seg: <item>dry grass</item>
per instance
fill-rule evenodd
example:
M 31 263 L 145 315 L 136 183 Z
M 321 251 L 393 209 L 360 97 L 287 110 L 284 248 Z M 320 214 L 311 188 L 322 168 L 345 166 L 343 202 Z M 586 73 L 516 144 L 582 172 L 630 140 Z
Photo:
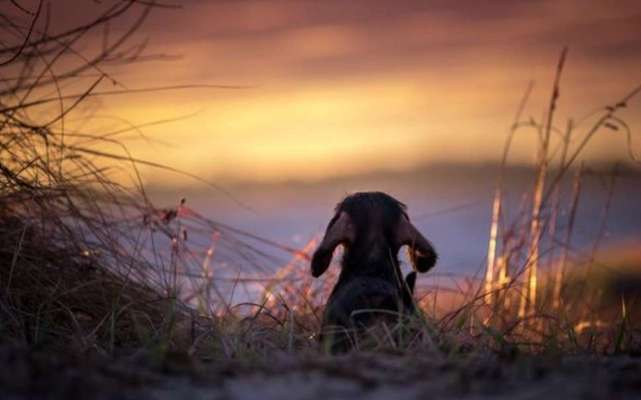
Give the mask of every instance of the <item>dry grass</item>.
M 512 139 L 517 130 L 525 128 L 533 129 L 539 140 L 538 155 L 532 192 L 528 194 L 531 213 L 521 212 L 517 219 L 506 224 L 502 217 L 502 207 L 504 190 L 501 173 L 494 199 L 487 271 L 484 282 L 483 302 L 486 307 L 484 324 L 493 329 L 498 329 L 534 349 L 545 348 L 551 344 L 561 350 L 577 350 L 601 352 L 639 351 L 639 319 L 628 314 L 629 304 L 638 302 L 639 292 L 620 293 L 618 312 L 612 308 L 595 313 L 597 292 L 607 288 L 591 285 L 593 290 L 576 292 L 576 287 L 568 284 L 566 275 L 570 252 L 575 252 L 573 270 L 584 270 L 585 254 L 571 246 L 573 230 L 581 194 L 581 183 L 584 178 L 584 167 L 575 165 L 586 146 L 596 134 L 622 131 L 626 134 L 631 162 L 638 162 L 631 148 L 631 131 L 625 122 L 616 115 L 640 92 L 641 87 L 637 87 L 613 105 L 604 107 L 591 116 L 592 125 L 585 127 L 569 118 L 564 130 L 555 126 L 555 114 L 561 91 L 561 78 L 567 54 L 564 48 L 558 62 L 549 105 L 541 124 L 532 118 L 523 122 L 521 116 L 532 86 L 529 87 L 508 135 L 504 151 L 502 169 L 508 168 L 506 162 Z M 612 171 L 606 176 L 610 183 L 599 230 L 594 234 L 594 244 L 587 258 L 591 261 L 605 232 L 605 226 L 618 170 L 616 163 Z M 563 204 L 565 187 L 569 180 L 572 194 L 567 205 Z M 586 282 L 592 281 L 591 268 L 587 268 L 587 273 L 578 274 Z M 567 176 L 572 170 L 576 171 L 572 180 Z M 562 222 L 560 215 L 568 215 L 567 219 Z M 607 314 L 606 320 L 598 319 Z

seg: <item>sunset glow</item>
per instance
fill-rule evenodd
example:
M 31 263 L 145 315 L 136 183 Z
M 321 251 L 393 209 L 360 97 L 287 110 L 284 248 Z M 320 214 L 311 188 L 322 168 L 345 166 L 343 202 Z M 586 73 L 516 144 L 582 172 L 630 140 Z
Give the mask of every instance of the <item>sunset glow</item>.
M 526 112 L 539 120 L 551 91 L 551 79 L 561 47 L 568 44 L 570 51 L 559 106 L 559 118 L 583 116 L 597 107 L 615 102 L 640 82 L 641 9 L 636 2 L 559 2 L 555 1 L 494 3 L 481 7 L 474 2 L 405 2 L 392 8 L 385 2 L 211 2 L 187 1 L 181 9 L 156 10 L 140 34 L 149 36 L 148 54 L 162 54 L 161 59 L 122 67 L 115 76 L 124 87 L 137 88 L 192 84 L 236 85 L 238 89 L 189 89 L 118 96 L 101 99 L 100 115 L 116 115 L 138 125 L 177 117 L 181 120 L 143 128 L 149 142 L 130 135 L 129 148 L 136 157 L 165 164 L 208 178 L 227 180 L 259 180 L 316 179 L 377 170 L 404 170 L 432 163 L 458 163 L 495 162 L 500 158 L 504 137 L 529 80 L 536 83 Z M 619 157 L 627 154 L 624 135 L 597 138 L 585 154 L 591 159 Z M 527 164 L 535 159 L 534 132 L 523 130 L 517 139 L 510 161 Z M 184 180 L 153 169 L 143 169 L 145 179 L 164 183 Z M 639 104 L 631 104 L 625 118 L 633 128 L 641 126 Z M 115 129 L 117 122 L 95 119 L 93 129 Z

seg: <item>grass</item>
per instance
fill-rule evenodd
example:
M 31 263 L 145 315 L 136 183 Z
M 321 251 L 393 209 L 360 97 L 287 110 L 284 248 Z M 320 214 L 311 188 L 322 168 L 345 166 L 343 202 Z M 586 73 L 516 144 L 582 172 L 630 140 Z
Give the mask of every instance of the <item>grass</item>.
M 606 287 L 593 288 L 588 293 L 582 288 L 579 293 L 566 282 L 566 272 L 577 208 L 580 202 L 583 165 L 576 169 L 574 164 L 594 135 L 603 131 L 624 129 L 630 146 L 631 132 L 625 122 L 616 116 L 641 89 L 637 87 L 612 106 L 606 106 L 594 116 L 594 124 L 583 129 L 570 118 L 564 130 L 555 126 L 555 113 L 561 90 L 561 77 L 568 50 L 564 49 L 560 56 L 549 104 L 543 123 L 538 123 L 532 118 L 526 122 L 521 122 L 521 115 L 531 89 L 530 85 L 520 106 L 506 142 L 502 167 L 506 168 L 506 161 L 512 139 L 517 130 L 526 127 L 534 130 L 539 138 L 538 160 L 536 165 L 534 185 L 530 194 L 531 213 L 522 212 L 518 219 L 509 226 L 501 225 L 503 186 L 501 174 L 495 195 L 488 253 L 488 265 L 484 286 L 486 296 L 484 300 L 491 309 L 487 311 L 487 321 L 496 328 L 496 324 L 519 333 L 531 346 L 544 348 L 549 342 L 562 349 L 585 349 L 596 352 L 621 351 L 624 334 L 620 329 L 626 329 L 628 339 L 638 334 L 638 329 L 627 329 L 638 325 L 639 321 L 628 321 L 628 314 L 601 310 L 599 314 L 608 314 L 607 322 L 601 321 L 601 329 L 596 329 L 598 317 L 594 315 L 593 297 Z M 608 195 L 598 232 L 594 236 L 594 243 L 590 259 L 594 259 L 595 252 L 605 231 L 605 225 L 617 174 L 617 163 L 609 177 Z M 568 207 L 562 205 L 562 195 L 567 175 L 574 167 L 577 171 L 571 183 L 572 194 Z M 621 303 L 638 301 L 638 293 L 622 294 Z M 545 265 L 550 272 L 547 280 L 542 283 L 540 268 Z M 625 345 L 630 350 L 638 348 L 638 339 L 633 339 Z M 552 132 L 559 136 L 557 148 L 552 150 Z M 591 282 L 594 278 L 589 274 L 581 274 L 584 282 Z M 619 325 L 618 333 L 608 332 L 606 327 Z M 563 226 L 558 217 L 564 213 L 569 215 Z M 588 339 L 582 338 L 587 327 Z M 629 148 L 632 161 L 637 162 Z M 502 241 L 499 254 L 498 241 Z

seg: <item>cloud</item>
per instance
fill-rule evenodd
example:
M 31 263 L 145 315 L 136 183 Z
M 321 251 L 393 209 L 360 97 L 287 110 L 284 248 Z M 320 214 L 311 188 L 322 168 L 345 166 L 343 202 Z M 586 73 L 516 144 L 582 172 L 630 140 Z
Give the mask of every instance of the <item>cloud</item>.
M 614 3 L 595 1 L 501 1 L 480 3 L 476 1 L 376 1 L 306 1 L 288 2 L 262 1 L 186 2 L 183 11 L 156 11 L 142 32 L 151 38 L 149 51 L 184 55 L 176 62 L 132 65 L 122 71 L 129 85 L 137 87 L 187 83 L 217 83 L 251 85 L 252 89 L 233 91 L 196 91 L 131 97 L 107 102 L 108 111 L 136 120 L 171 116 L 205 109 L 198 117 L 167 127 L 150 129 L 157 138 L 177 144 L 170 152 L 172 163 L 185 170 L 237 179 L 308 178 L 358 169 L 407 168 L 429 161 L 471 162 L 498 159 L 505 132 L 528 80 L 538 82 L 527 112 L 538 118 L 546 104 L 558 54 L 564 44 L 571 48 L 564 80 L 558 116 L 579 115 L 616 100 L 641 80 L 638 67 L 641 61 L 641 3 L 627 0 Z M 515 144 L 513 160 L 527 163 L 533 156 L 533 137 L 523 134 Z M 625 150 L 606 141 L 589 149 L 591 157 L 621 156 Z M 145 157 L 156 158 L 158 153 L 134 144 L 132 149 Z M 633 127 L 641 126 L 638 112 L 627 116 Z

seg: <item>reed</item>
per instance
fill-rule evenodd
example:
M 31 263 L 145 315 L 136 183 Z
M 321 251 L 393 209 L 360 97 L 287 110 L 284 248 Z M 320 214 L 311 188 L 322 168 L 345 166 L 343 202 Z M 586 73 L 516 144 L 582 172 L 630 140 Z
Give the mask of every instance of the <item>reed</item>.
M 555 335 L 562 335 L 563 326 L 571 325 L 582 330 L 608 325 L 594 313 L 594 304 L 571 302 L 566 298 L 574 296 L 564 292 L 566 272 L 569 268 L 572 236 L 576 222 L 581 192 L 581 184 L 585 176 L 583 162 L 578 169 L 574 166 L 587 145 L 598 132 L 617 131 L 619 125 L 628 127 L 615 113 L 621 109 L 640 91 L 638 87 L 612 106 L 607 106 L 596 116 L 596 122 L 582 134 L 577 131 L 578 126 L 570 118 L 564 131 L 555 127 L 555 111 L 560 100 L 561 76 L 567 56 L 567 49 L 563 49 L 557 65 L 552 92 L 544 121 L 540 123 L 531 118 L 525 122 L 517 119 L 508 135 L 503 153 L 508 153 L 515 129 L 533 128 L 538 138 L 538 155 L 534 175 L 534 187 L 528 196 L 531 207 L 529 218 L 523 218 L 523 213 L 506 229 L 499 223 L 503 203 L 502 196 L 505 190 L 500 178 L 493 200 L 486 273 L 483 288 L 484 304 L 477 311 L 484 316 L 486 326 L 521 335 L 532 346 L 538 346 Z M 607 199 L 601 219 L 601 226 L 595 236 L 589 260 L 593 260 L 601 238 L 604 234 L 606 221 L 614 186 L 615 169 L 611 176 Z M 566 175 L 575 168 L 569 204 L 565 206 L 562 195 L 567 180 Z M 564 227 L 559 223 L 560 215 L 565 214 L 568 209 Z M 552 132 L 562 137 L 558 144 L 553 141 Z M 501 175 L 507 167 L 504 154 Z M 588 294 L 582 290 L 583 295 L 599 298 L 598 294 Z M 501 298 L 501 304 L 496 304 L 496 298 Z M 589 279 L 590 274 L 586 273 L 583 279 Z M 631 131 L 627 130 L 628 144 Z M 577 145 L 572 139 L 579 137 Z M 526 98 L 532 88 L 527 88 Z

